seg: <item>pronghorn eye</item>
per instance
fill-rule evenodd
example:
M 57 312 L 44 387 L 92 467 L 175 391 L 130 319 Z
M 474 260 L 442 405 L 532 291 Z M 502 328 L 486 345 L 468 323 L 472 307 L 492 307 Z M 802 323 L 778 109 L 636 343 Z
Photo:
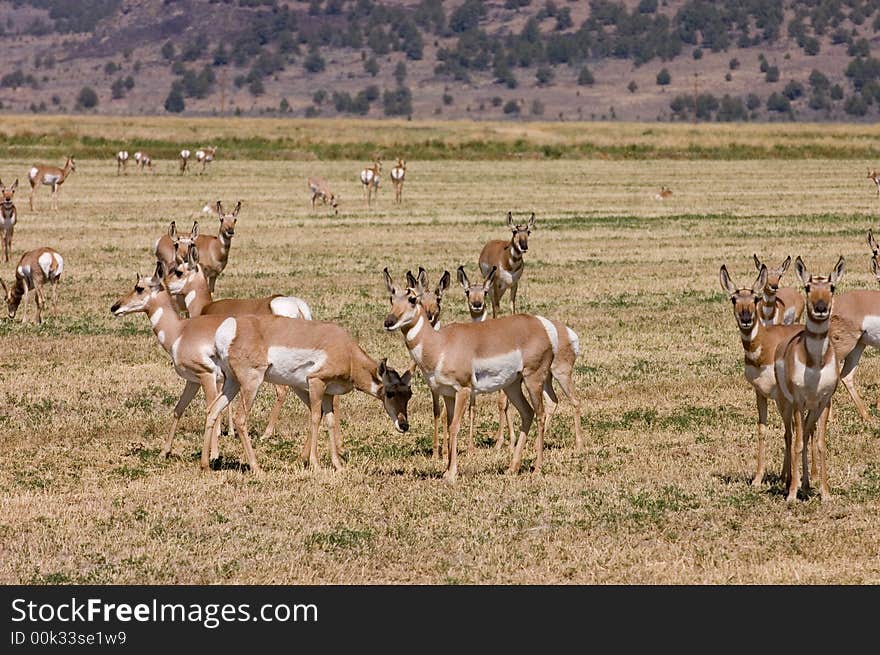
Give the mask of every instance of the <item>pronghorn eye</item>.
M 395 394 L 394 392 L 388 391 L 390 392 L 386 392 L 386 397 L 389 398 L 394 398 Z
M 808 294 L 810 291 L 810 285 L 808 284 L 806 285 L 805 286 L 805 290 Z
M 144 288 L 136 285 L 135 290 L 138 294 L 139 292 L 139 294 L 144 292 Z
M 835 285 L 833 284 L 829 286 L 832 293 L 834 293 L 835 289 Z
M 175 273 L 176 277 L 180 278 L 181 277 L 183 276 L 183 272 L 180 270 L 176 270 Z
M 416 305 L 417 301 L 417 298 L 412 296 L 411 295 L 408 299 L 411 305 Z

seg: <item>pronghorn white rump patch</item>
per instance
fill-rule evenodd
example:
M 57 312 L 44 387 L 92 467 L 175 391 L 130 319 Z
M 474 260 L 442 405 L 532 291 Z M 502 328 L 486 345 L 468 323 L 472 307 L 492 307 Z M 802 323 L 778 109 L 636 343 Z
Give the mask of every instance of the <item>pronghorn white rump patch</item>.
M 185 149 L 180 151 L 180 157 L 186 159 L 190 158 L 191 152 L 191 151 Z
M 52 256 L 55 261 L 56 267 L 56 271 L 52 277 L 56 278 L 61 276 L 64 267 L 64 263 L 63 259 L 60 254 L 56 253 L 52 253 Z
M 423 326 L 424 322 L 424 317 L 420 315 L 418 320 L 414 326 L 408 330 L 405 337 L 407 341 L 413 341 L 417 336 L 420 332 Z
M 152 314 L 151 314 L 149 318 L 151 323 L 151 326 L 155 328 L 161 319 L 164 313 L 164 308 L 160 307 Z
M 579 338 L 577 334 L 570 328 L 566 326 L 566 331 L 572 348 L 574 352 L 576 357 L 579 356 Z
M 197 294 L 196 290 L 192 290 L 187 293 L 184 299 L 185 304 L 187 309 L 195 299 Z
M 362 170 L 360 177 L 363 184 L 368 184 L 373 181 L 374 176 L 374 172 L 370 169 Z
M 26 278 L 30 278 L 30 265 L 22 265 L 17 268 L 17 274 L 21 277 Z
M 555 325 L 547 319 L 541 316 L 535 316 L 542 324 L 547 334 L 551 344 L 553 355 L 557 354 L 558 350 L 558 333 Z
M 37 167 L 32 167 L 29 171 L 28 173 L 29 179 L 33 180 L 34 179 L 35 179 L 39 171 Z
M 864 341 L 869 345 L 875 347 L 880 346 L 880 316 L 873 315 L 869 315 L 864 317 L 861 328 L 862 328 Z
M 195 154 L 198 160 L 202 160 L 205 156 L 206 153 L 202 150 L 197 150 Z
M 391 176 L 393 180 L 398 180 L 398 181 L 403 179 L 405 174 L 405 170 L 401 168 L 393 168 L 391 172 Z
M 230 345 L 234 339 L 237 331 L 237 320 L 233 317 L 229 317 L 222 322 L 215 333 L 214 342 L 218 352 L 223 359 L 227 358 Z
M 43 272 L 44 276 L 48 278 L 50 275 L 50 271 L 54 260 L 52 254 L 53 253 L 45 252 L 39 256 L 38 261 L 40 267 Z
M 515 381 L 523 368 L 522 352 L 518 349 L 504 354 L 486 358 L 477 358 L 473 360 L 471 380 L 474 391 L 480 393 L 493 392 L 504 388 Z
M 267 356 L 270 366 L 266 374 L 266 380 L 276 384 L 284 384 L 302 389 L 308 389 L 308 377 L 323 366 L 328 358 L 326 352 L 320 349 L 292 348 L 280 346 L 273 346 L 268 348 Z
M 271 310 L 274 315 L 283 316 L 291 318 L 302 318 L 308 320 L 312 320 L 312 315 L 309 307 L 305 301 L 297 297 L 289 296 L 287 297 L 277 297 L 272 299 L 269 304 Z

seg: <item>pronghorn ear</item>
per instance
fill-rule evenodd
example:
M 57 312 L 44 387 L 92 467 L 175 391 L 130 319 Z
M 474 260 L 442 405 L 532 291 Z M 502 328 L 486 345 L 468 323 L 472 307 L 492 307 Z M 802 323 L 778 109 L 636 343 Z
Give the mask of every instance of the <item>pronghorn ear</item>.
M 164 262 L 160 260 L 157 263 L 154 275 L 152 281 L 153 285 L 157 285 L 161 284 L 165 277 L 166 272 L 166 268 Z
M 780 271 L 784 274 L 787 270 L 789 267 L 791 262 L 791 258 L 789 254 L 780 266 Z
M 407 284 L 409 288 L 416 289 L 418 282 L 414 276 L 411 271 L 407 271 L 405 275 L 406 281 L 407 279 Z
M 469 281 L 465 272 L 463 265 L 460 265 L 457 270 L 457 279 L 458 281 L 466 292 L 469 286 Z
M 756 270 L 760 271 L 762 264 L 756 254 L 753 254 L 753 259 L 756 269 Z
M 737 288 L 731 279 L 728 271 L 725 265 L 721 265 L 719 277 L 722 289 L 730 296 L 736 295 Z
M 536 217 L 534 212 L 532 212 L 529 220 L 527 226 L 530 229 L 534 229 Z
M 11 189 L 13 192 L 17 189 L 19 182 L 18 178 L 17 177 L 12 185 Z
M 199 256 L 197 247 L 194 243 L 190 245 L 187 255 L 187 258 L 190 265 L 194 266 L 198 264 Z
M 223 214 L 222 203 L 219 199 L 216 203 L 216 210 L 218 214 L 221 218 Z
M 177 222 L 173 221 L 170 223 L 169 230 L 169 236 L 173 239 L 177 238 L 176 237 L 176 223 Z
M 880 280 L 880 265 L 878 265 L 878 263 L 876 259 L 872 258 L 871 261 L 871 266 L 873 274 Z
M 489 274 L 485 276 L 484 281 L 484 285 L 491 286 L 497 273 L 498 269 L 497 265 L 490 270 Z
M 507 215 L 507 223 L 509 227 L 513 227 L 513 223 L 512 212 L 509 211 Z
M 190 238 L 194 240 L 198 237 L 199 233 L 199 226 L 198 221 L 194 221 L 193 225 L 191 229 Z
M 754 295 L 757 296 L 761 295 L 765 286 L 766 286 L 768 276 L 768 272 L 766 266 L 762 264 L 757 278 L 753 286 L 752 290 Z
M 236 205 L 232 213 L 233 217 L 237 217 L 242 205 L 242 201 L 238 200 Z
M 809 273 L 807 271 L 804 263 L 800 256 L 798 256 L 795 261 L 795 272 L 799 280 L 804 285 L 808 284 L 810 277 Z
M 845 271 L 844 257 L 840 256 L 838 261 L 833 271 L 830 276 L 830 282 L 835 285 L 836 285 L 843 276 Z
M 867 236 L 867 242 L 872 251 L 876 254 L 880 250 L 880 246 L 874 238 L 871 230 L 869 230 Z
M 417 280 L 420 286 L 420 291 L 425 291 L 429 287 L 428 283 L 427 272 L 421 265 L 419 268 L 419 272 Z
M 408 386 L 411 384 L 412 372 L 411 370 L 407 370 L 401 377 L 400 375 L 400 381 L 403 385 Z
M 384 378 L 386 375 L 388 370 L 387 367 L 387 358 L 384 358 L 378 362 L 377 372 L 380 378 Z
M 451 277 L 449 271 L 445 271 L 441 277 L 439 282 L 435 291 L 435 296 L 436 294 L 439 300 L 445 292 L 449 286 Z
M 383 269 L 383 276 L 386 288 L 389 293 L 394 294 L 395 292 L 393 281 L 388 271 L 387 267 Z

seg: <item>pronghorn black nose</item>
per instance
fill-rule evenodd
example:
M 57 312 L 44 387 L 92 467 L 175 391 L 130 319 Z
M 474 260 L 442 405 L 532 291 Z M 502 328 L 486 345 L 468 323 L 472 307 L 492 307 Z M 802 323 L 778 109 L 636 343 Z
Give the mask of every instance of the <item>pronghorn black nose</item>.
M 119 309 L 121 305 L 117 301 L 110 309 L 111 313 L 116 313 Z
M 825 314 L 828 310 L 828 304 L 824 301 L 819 301 L 815 302 L 814 307 L 815 311 L 820 314 Z
M 384 321 L 384 326 L 387 330 L 391 328 L 397 323 L 397 318 L 393 314 L 389 314 Z
M 403 420 L 399 420 L 398 423 L 399 427 L 402 432 L 407 432 L 409 428 L 409 426 L 408 421 L 404 418 Z

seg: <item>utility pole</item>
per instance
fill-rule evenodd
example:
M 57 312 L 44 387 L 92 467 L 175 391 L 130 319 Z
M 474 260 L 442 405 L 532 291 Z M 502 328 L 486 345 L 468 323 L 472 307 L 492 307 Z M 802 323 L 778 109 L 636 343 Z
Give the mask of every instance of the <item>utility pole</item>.
M 698 123 L 697 118 L 697 109 L 698 87 L 698 77 L 699 73 L 695 71 L 694 76 L 693 99 L 693 105 L 694 109 L 693 120 L 694 124 Z

